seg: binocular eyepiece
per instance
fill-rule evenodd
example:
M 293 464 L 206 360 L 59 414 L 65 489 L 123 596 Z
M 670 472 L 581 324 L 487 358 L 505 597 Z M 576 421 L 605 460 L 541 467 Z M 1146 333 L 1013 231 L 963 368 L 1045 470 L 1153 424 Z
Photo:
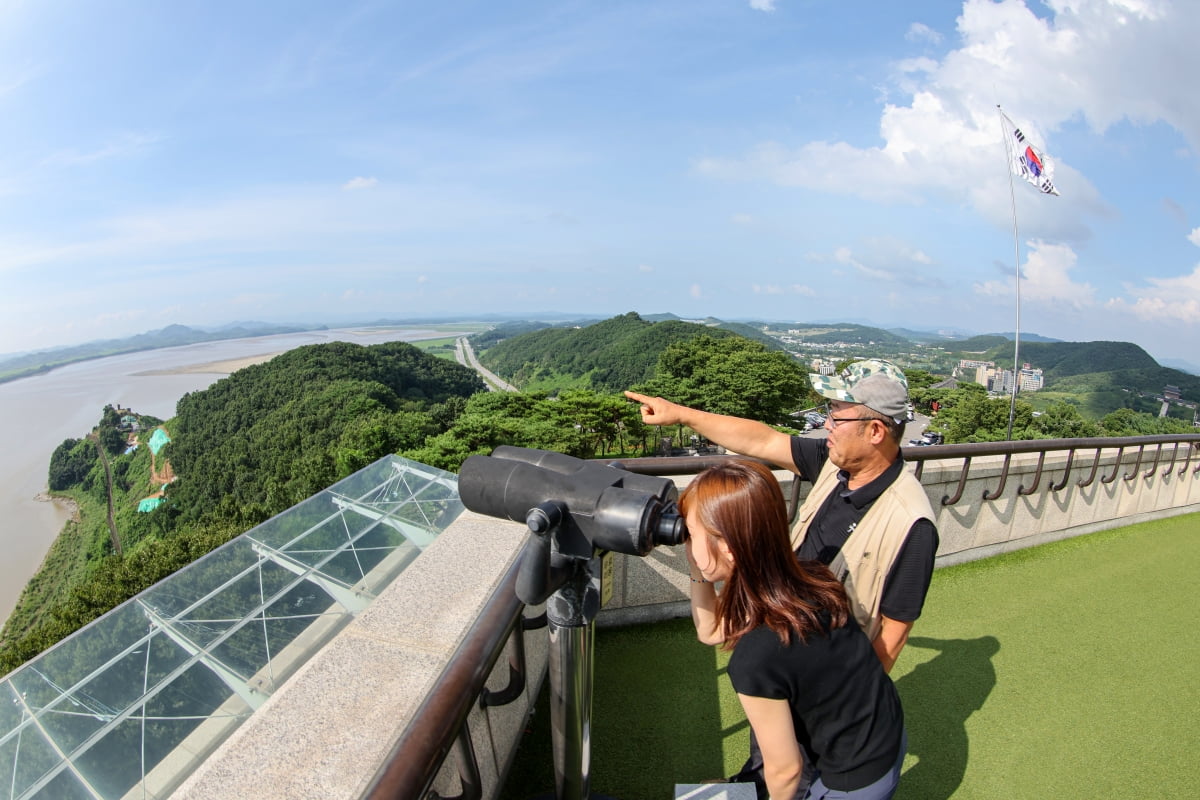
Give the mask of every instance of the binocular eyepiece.
M 592 548 L 645 557 L 655 546 L 681 544 L 686 538 L 686 527 L 676 505 L 678 493 L 674 483 L 666 478 L 636 474 L 601 462 L 584 460 L 556 452 L 501 445 L 489 456 L 471 456 L 462 464 L 458 482 L 460 497 L 467 509 L 490 516 L 526 523 L 535 534 L 555 524 L 561 529 L 557 548 L 565 555 L 590 558 Z

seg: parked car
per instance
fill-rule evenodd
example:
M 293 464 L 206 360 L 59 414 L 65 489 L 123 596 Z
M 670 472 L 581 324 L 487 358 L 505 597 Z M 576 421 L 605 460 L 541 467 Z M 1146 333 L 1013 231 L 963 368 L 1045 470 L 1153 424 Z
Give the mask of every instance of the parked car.
M 932 431 L 925 431 L 922 435 L 920 439 L 910 439 L 909 444 L 915 446 L 921 446 L 940 445 L 944 443 L 944 436 L 940 433 Z

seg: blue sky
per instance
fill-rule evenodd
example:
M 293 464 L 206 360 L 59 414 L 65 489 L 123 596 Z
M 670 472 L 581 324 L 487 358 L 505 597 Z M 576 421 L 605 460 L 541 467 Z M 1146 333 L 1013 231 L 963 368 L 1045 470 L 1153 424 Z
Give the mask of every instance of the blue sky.
M 632 311 L 741 319 L 850 321 L 986 332 L 1013 329 L 1015 313 L 1013 220 L 999 105 L 1053 160 L 1058 198 L 1016 182 L 1022 330 L 1069 340 L 1117 339 L 1137 342 L 1158 358 L 1200 359 L 1200 70 L 1200 4 L 1185 0 L 912 0 L 659 0 L 655 2 L 174 2 L 0 0 L 0 353 L 143 332 L 175 322 L 203 326 L 238 320 L 337 320 L 368 313 L 394 317 L 544 311 L 608 315 Z

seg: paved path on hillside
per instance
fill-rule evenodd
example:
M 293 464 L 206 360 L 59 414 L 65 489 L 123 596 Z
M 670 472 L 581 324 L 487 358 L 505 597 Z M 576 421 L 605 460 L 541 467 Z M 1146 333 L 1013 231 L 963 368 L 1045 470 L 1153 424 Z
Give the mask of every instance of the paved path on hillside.
M 456 357 L 459 363 L 470 367 L 482 376 L 490 391 L 518 392 L 517 388 L 506 382 L 484 367 L 478 360 L 466 337 L 459 337 L 456 341 Z

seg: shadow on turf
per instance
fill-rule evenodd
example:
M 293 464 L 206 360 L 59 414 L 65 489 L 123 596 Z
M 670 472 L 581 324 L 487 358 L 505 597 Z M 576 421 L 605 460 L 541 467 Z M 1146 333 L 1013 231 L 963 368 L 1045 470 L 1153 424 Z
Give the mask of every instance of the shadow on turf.
M 601 631 L 598 650 L 604 654 L 596 668 L 592 739 L 592 789 L 622 800 L 670 798 L 672 785 L 717 778 L 739 767 L 746 751 L 748 735 L 743 717 L 723 718 L 719 708 L 719 684 L 728 680 L 714 648 L 697 644 L 690 618 L 651 626 Z M 941 639 L 910 636 L 906 647 L 935 651 L 937 655 L 897 680 L 906 718 L 910 756 L 917 761 L 902 775 L 896 800 L 948 800 L 963 782 L 969 751 L 966 720 L 985 703 L 997 681 L 992 660 L 1001 645 L 993 635 L 975 639 Z M 524 800 L 552 791 L 554 783 L 547 687 L 545 685 L 501 795 L 502 800 Z
M 902 699 L 908 735 L 909 755 L 918 761 L 902 775 L 897 798 L 915 800 L 945 800 L 951 797 L 963 781 L 970 749 L 965 721 L 985 703 L 996 683 L 996 676 L 992 658 L 1000 649 L 1000 641 L 991 635 L 975 639 L 938 639 L 923 637 L 909 637 L 906 647 L 933 650 L 939 654 L 899 679 L 896 684 Z

